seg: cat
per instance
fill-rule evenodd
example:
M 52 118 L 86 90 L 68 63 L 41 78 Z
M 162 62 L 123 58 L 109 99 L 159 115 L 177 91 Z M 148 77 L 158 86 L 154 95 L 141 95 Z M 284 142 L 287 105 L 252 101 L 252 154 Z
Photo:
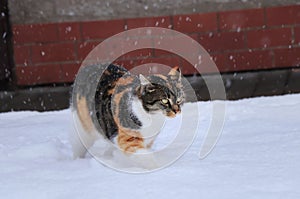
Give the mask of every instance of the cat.
M 155 74 L 146 77 L 140 74 L 139 76 L 131 74 L 128 70 L 120 66 L 110 64 L 103 73 L 99 81 L 94 97 L 90 97 L 89 83 L 90 77 L 88 77 L 82 82 L 81 89 L 76 90 L 73 99 L 72 109 L 76 114 L 77 123 L 80 123 L 79 135 L 80 139 L 72 143 L 74 157 L 84 157 L 89 147 L 91 147 L 96 140 L 102 138 L 108 139 L 118 146 L 125 154 L 136 153 L 150 149 L 166 117 L 173 118 L 180 114 L 182 105 L 184 104 L 185 96 L 181 79 L 181 73 L 179 67 L 172 68 L 167 75 Z

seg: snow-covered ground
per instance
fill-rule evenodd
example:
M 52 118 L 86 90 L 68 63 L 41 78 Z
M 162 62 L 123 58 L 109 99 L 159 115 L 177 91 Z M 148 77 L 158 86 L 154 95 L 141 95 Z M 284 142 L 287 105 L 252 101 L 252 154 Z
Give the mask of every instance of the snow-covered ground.
M 79 198 L 175 198 L 211 198 L 220 199 L 279 198 L 300 199 L 300 95 L 288 95 L 284 96 L 256 98 L 237 101 L 227 102 L 225 123 L 223 131 L 219 141 L 213 151 L 205 159 L 200 160 L 198 156 L 205 132 L 209 126 L 212 102 L 200 102 L 200 115 L 201 119 L 198 137 L 185 155 L 169 167 L 155 172 L 144 174 L 130 174 L 119 172 L 103 166 L 91 157 L 73 160 L 68 137 L 70 110 L 40 113 L 34 112 L 13 112 L 0 114 L 0 198 L 8 199 Z

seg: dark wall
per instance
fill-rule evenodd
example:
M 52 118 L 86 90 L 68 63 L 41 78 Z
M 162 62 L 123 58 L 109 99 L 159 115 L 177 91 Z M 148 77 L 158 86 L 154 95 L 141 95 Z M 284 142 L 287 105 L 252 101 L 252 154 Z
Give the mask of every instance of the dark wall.
M 7 88 L 8 84 L 11 82 L 12 78 L 12 70 L 13 66 L 12 55 L 11 32 L 9 23 L 8 12 L 7 0 L 1 0 L 0 3 L 0 89 Z

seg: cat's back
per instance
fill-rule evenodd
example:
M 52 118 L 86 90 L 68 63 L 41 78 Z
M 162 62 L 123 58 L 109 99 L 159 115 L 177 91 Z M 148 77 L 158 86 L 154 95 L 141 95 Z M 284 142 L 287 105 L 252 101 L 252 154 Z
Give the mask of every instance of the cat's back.
M 118 129 L 118 125 L 116 124 L 112 110 L 113 105 L 112 102 L 113 96 L 123 90 L 131 86 L 132 83 L 135 78 L 123 67 L 111 64 L 106 69 L 101 76 L 95 95 L 95 104 L 96 116 L 98 124 L 100 125 L 98 129 L 101 133 L 105 135 L 106 138 L 111 139 L 117 134 Z
M 81 123 L 84 129 L 89 132 L 93 130 L 93 126 L 97 126 L 99 122 L 100 114 L 101 112 L 107 116 L 108 108 L 113 90 L 118 80 L 128 72 L 125 68 L 115 65 L 111 64 L 107 66 L 103 65 L 95 65 L 85 66 L 79 70 L 80 78 L 77 78 L 73 89 L 73 97 L 71 105 L 72 111 L 76 112 Z
M 93 64 L 95 65 L 83 66 L 78 73 L 73 88 L 71 110 L 73 114 L 74 126 L 75 128 L 70 135 L 72 147 L 74 152 L 74 157 L 82 157 L 85 153 L 87 148 L 91 146 L 95 139 L 99 136 L 99 132 L 103 135 L 112 135 L 116 131 L 116 127 L 109 113 L 108 107 L 110 106 L 109 101 L 111 94 L 109 93 L 114 86 L 116 81 L 128 72 L 125 68 L 111 64 L 107 66 L 98 64 Z M 105 113 L 105 117 L 107 117 L 107 121 L 101 120 L 100 113 Z

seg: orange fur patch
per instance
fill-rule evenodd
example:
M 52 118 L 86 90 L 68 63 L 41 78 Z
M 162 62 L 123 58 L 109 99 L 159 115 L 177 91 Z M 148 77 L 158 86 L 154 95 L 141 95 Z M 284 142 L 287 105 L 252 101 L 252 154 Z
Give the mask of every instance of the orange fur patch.
M 167 113 L 167 116 L 172 118 L 176 117 L 176 113 L 175 113 L 172 111 L 171 111 Z
M 134 79 L 134 78 L 130 76 L 126 76 L 128 77 L 123 78 L 125 77 L 122 77 L 118 80 L 116 84 L 117 86 L 122 85 L 127 85 L 135 80 Z
M 153 75 L 159 77 L 164 80 L 167 80 L 167 77 L 163 75 L 159 74 L 155 74 L 157 75 Z
M 176 66 L 172 68 L 168 74 L 169 75 L 175 75 L 179 72 L 177 70 L 180 68 L 177 66 Z
M 114 87 L 113 89 L 108 90 L 108 94 L 111 95 L 113 95 L 114 91 Z
M 118 134 L 118 144 L 120 148 L 121 149 L 126 153 L 132 153 L 136 152 L 136 150 L 145 148 L 144 144 L 144 140 L 139 132 L 120 128 Z
M 118 106 L 120 103 L 121 98 L 123 95 L 125 91 L 125 90 L 121 92 L 113 95 L 113 99 L 111 100 L 113 100 L 115 105 Z M 119 107 L 116 107 L 116 109 L 114 113 L 113 112 L 113 117 L 117 125 L 119 126 L 120 122 L 119 117 Z
M 91 132 L 93 129 L 93 124 L 92 120 L 90 116 L 89 110 L 87 104 L 86 98 L 84 97 L 80 97 L 77 93 L 77 113 L 82 125 L 82 126 L 87 132 Z

